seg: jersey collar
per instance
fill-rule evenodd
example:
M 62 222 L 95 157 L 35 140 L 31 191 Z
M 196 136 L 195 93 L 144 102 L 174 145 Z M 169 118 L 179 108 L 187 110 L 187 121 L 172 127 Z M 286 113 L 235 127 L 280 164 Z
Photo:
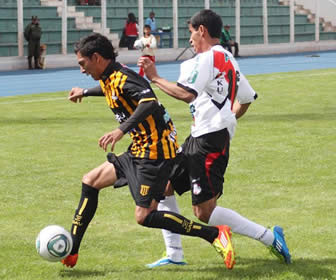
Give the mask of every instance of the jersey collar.
M 111 62 L 106 68 L 100 78 L 101 80 L 105 82 L 114 71 L 119 71 L 122 67 L 122 65 L 118 62 Z

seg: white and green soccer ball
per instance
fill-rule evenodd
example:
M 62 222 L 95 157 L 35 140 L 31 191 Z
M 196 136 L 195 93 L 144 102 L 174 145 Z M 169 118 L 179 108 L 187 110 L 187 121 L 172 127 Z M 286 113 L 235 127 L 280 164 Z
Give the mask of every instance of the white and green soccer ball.
M 72 249 L 73 244 L 71 236 L 69 232 L 62 227 L 57 225 L 49 225 L 41 230 L 36 239 L 36 247 L 37 251 L 42 258 L 48 261 L 52 262 L 56 262 L 61 260 L 67 257 L 70 253 Z

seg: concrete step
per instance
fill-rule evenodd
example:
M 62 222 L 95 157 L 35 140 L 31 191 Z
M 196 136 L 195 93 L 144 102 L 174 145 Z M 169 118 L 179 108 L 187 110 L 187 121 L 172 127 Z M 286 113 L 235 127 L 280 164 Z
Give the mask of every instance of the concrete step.
M 41 5 L 44 6 L 52 6 L 57 7 L 62 6 L 63 2 L 62 4 L 62 1 L 56 0 L 41 0 Z
M 75 18 L 76 28 L 81 30 L 82 29 L 90 29 L 94 32 L 100 33 L 105 35 L 112 43 L 115 47 L 118 47 L 119 43 L 119 37 L 118 33 L 110 33 L 110 29 L 108 28 L 102 29 L 101 24 L 102 23 L 97 23 L 93 22 L 93 17 L 91 16 L 85 16 L 85 12 L 77 12 L 75 6 L 68 6 L 67 9 L 67 17 L 71 17 Z M 46 6 L 57 7 L 57 13 L 60 18 L 62 15 L 63 4 L 62 0 L 41 0 L 41 4 L 42 6 Z

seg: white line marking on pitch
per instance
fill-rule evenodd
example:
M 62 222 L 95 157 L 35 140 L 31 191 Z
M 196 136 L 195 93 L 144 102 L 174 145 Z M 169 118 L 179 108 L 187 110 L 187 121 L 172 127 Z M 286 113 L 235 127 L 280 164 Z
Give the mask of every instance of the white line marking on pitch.
M 0 105 L 14 104 L 29 103 L 43 102 L 59 100 L 65 100 L 68 98 L 64 97 L 56 97 L 52 98 L 37 99 L 25 100 L 10 101 L 6 102 L 0 102 Z

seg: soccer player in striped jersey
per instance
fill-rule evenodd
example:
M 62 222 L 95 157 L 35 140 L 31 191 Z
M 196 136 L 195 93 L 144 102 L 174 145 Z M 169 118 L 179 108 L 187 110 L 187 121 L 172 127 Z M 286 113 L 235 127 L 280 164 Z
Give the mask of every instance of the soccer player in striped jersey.
M 83 176 L 81 197 L 72 222 L 71 233 L 73 241 L 73 247 L 69 256 L 61 261 L 65 265 L 71 267 L 76 266 L 80 244 L 86 230 L 95 213 L 98 203 L 98 196 L 101 189 L 117 184 L 118 179 L 121 180 L 126 178 L 133 198 L 136 204 L 135 215 L 137 223 L 147 227 L 164 229 L 184 235 L 200 237 L 213 245 L 218 253 L 222 256 L 227 267 L 232 268 L 231 258 L 232 246 L 230 236 L 226 226 L 206 226 L 189 220 L 179 214 L 168 211 L 157 211 L 158 202 L 162 199 L 165 188 L 176 157 L 176 152 L 178 148 L 176 130 L 169 115 L 163 106 L 157 99 L 155 94 L 147 81 L 136 73 L 116 61 L 113 47 L 109 40 L 101 34 L 94 33 L 82 39 L 75 47 L 78 62 L 82 73 L 90 74 L 94 80 L 99 80 L 100 86 L 90 89 L 73 88 L 69 95 L 69 100 L 75 102 L 81 102 L 83 97 L 92 96 L 103 96 L 120 124 L 118 128 L 103 135 L 98 141 L 100 147 L 106 152 L 110 144 L 112 152 L 116 143 L 127 133 L 131 136 L 132 142 L 127 151 L 119 156 L 109 152 L 106 161 Z
M 211 10 L 201 10 L 192 17 L 189 23 L 190 41 L 197 55 L 181 64 L 180 75 L 177 84 L 169 82 L 158 75 L 155 65 L 148 58 L 139 58 L 138 65 L 144 68 L 147 78 L 167 94 L 175 98 L 189 103 L 190 110 L 193 120 L 191 128 L 191 135 L 187 138 L 182 146 L 182 152 L 178 157 L 181 161 L 174 167 L 174 171 L 170 177 L 171 185 L 177 193 L 181 194 L 191 189 L 193 210 L 196 217 L 209 225 L 226 224 L 235 232 L 258 240 L 269 247 L 271 251 L 284 262 L 290 263 L 291 257 L 285 241 L 282 228 L 276 225 L 272 230 L 251 221 L 232 210 L 217 205 L 217 200 L 223 193 L 224 174 L 229 160 L 229 153 L 230 141 L 234 134 L 236 125 L 236 117 L 242 116 L 248 105 L 233 107 L 240 80 L 240 71 L 236 60 L 219 43 L 222 25 L 221 17 Z M 169 259 L 164 258 L 148 266 L 155 267 L 171 263 Z M 170 207 L 160 207 L 166 210 Z

